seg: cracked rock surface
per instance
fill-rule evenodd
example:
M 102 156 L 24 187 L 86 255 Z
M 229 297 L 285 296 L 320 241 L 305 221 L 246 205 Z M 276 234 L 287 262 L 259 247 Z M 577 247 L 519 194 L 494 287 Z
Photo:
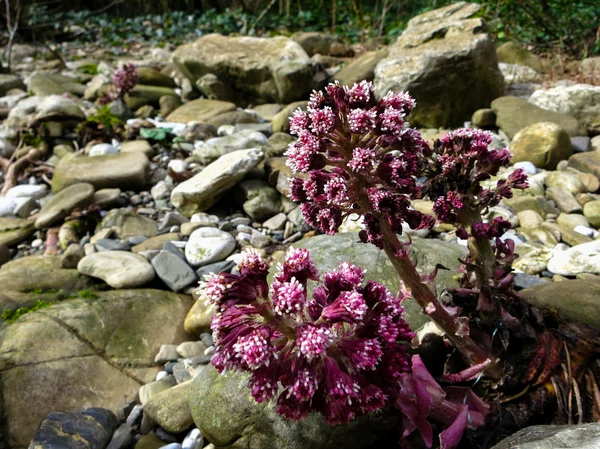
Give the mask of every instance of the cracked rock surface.
M 51 411 L 95 406 L 113 409 L 134 397 L 142 384 L 153 380 L 158 370 L 154 364 L 154 357 L 162 343 L 177 344 L 190 338 L 180 326 L 191 305 L 190 297 L 159 290 L 140 289 L 100 292 L 97 299 L 82 299 L 67 301 L 50 308 L 29 314 L 4 331 L 0 348 L 0 386 L 4 401 L 7 437 L 11 447 L 27 447 L 30 438 L 42 419 Z

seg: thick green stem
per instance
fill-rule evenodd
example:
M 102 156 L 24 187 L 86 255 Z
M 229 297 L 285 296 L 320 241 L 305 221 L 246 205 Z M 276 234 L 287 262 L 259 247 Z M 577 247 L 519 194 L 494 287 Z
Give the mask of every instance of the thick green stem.
M 406 287 L 410 289 L 412 296 L 428 315 L 445 333 L 447 337 L 457 350 L 467 358 L 473 365 L 485 362 L 489 357 L 489 350 L 476 343 L 469 335 L 460 331 L 458 324 L 440 303 L 436 296 L 422 280 L 414 265 L 408 258 L 400 258 L 395 254 L 402 244 L 385 219 L 379 217 L 379 220 L 384 242 L 384 250 Z
M 471 236 L 468 240 L 468 246 L 472 259 L 473 264 L 477 266 L 475 273 L 477 277 L 478 285 L 482 288 L 487 287 L 492 276 L 496 265 L 496 258 L 490 241 L 486 238 L 476 238 Z M 470 209 L 465 206 L 459 217 L 461 223 L 470 234 L 472 224 L 477 221 L 482 221 L 481 215 L 479 209 Z

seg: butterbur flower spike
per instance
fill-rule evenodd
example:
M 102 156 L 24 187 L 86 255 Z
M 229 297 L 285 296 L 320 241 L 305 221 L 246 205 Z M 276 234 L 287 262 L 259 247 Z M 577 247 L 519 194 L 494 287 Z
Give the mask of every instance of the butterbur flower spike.
M 329 424 L 339 424 L 393 405 L 401 390 L 400 375 L 411 368 L 405 345 L 415 336 L 403 318 L 402 300 L 408 295 L 395 296 L 383 286 L 372 281 L 364 282 L 365 271 L 349 263 L 341 263 L 338 269 L 320 277 L 307 250 L 290 248 L 274 277 L 272 285 L 267 287 L 267 267 L 256 253 L 246 252 L 238 266 L 240 274 L 220 274 L 201 284 L 199 294 L 218 308 L 211 326 L 215 336 L 215 351 L 211 362 L 220 371 L 237 370 L 249 373 L 249 390 L 258 402 L 274 399 L 277 403 L 276 411 L 291 419 L 300 419 L 310 412 L 322 413 Z M 309 280 L 318 283 L 311 298 L 307 296 Z
M 116 91 L 115 98 L 121 99 L 138 84 L 138 73 L 136 68 L 134 64 L 126 63 L 128 64 L 124 64 L 114 72 L 113 79 Z

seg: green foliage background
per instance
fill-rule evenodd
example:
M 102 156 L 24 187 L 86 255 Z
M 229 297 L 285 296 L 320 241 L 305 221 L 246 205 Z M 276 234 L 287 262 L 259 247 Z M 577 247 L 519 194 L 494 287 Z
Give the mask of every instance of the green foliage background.
M 156 45 L 177 44 L 210 32 L 251 35 L 289 34 L 295 31 L 332 31 L 350 42 L 363 42 L 369 38 L 378 37 L 386 41 L 393 40 L 406 26 L 408 20 L 418 14 L 453 3 L 449 0 L 177 0 L 144 1 L 140 0 L 121 0 L 107 8 L 106 3 L 93 0 L 67 0 L 56 3 L 40 3 L 36 0 L 19 0 L 25 2 L 22 27 L 30 37 L 52 35 L 58 39 L 75 38 L 83 42 L 124 47 L 137 41 L 147 41 Z M 513 40 L 531 46 L 540 53 L 560 51 L 575 57 L 582 57 L 600 54 L 600 3 L 596 0 L 474 0 L 482 5 L 482 14 L 499 41 Z

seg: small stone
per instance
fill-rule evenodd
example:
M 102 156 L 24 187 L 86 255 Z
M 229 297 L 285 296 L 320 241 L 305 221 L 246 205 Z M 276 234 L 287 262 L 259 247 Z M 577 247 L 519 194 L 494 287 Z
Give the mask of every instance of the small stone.
M 600 233 L 596 230 L 592 228 L 585 226 L 577 225 L 573 230 L 578 233 L 586 236 L 592 238 L 596 238 Z
M 198 280 L 197 276 L 193 269 L 181 258 L 169 251 L 160 251 L 160 253 L 152 259 L 151 263 L 155 270 L 158 277 L 173 291 L 177 292 L 194 283 Z
M 85 183 L 77 183 L 66 188 L 53 196 L 42 208 L 36 219 L 35 226 L 38 230 L 49 226 L 63 219 L 76 208 L 84 208 L 92 202 L 95 189 L 91 184 Z
M 204 343 L 206 347 L 210 347 L 214 345 L 213 336 L 212 338 L 212 333 L 208 332 L 204 332 L 200 334 L 200 340 Z
M 191 234 L 188 242 L 185 248 L 186 259 L 192 266 L 197 267 L 214 262 L 223 260 L 232 253 L 235 248 L 235 239 L 228 233 L 214 228 L 204 227 L 196 230 Z
M 268 229 L 273 230 L 279 230 L 283 229 L 287 220 L 287 215 L 283 213 L 279 213 L 263 223 L 263 226 Z
M 105 251 L 86 255 L 78 264 L 77 268 L 80 273 L 99 278 L 103 280 L 112 287 L 116 289 L 132 288 L 141 286 L 146 284 L 153 280 L 155 276 L 155 271 L 148 261 L 144 257 L 125 251 Z
M 177 345 L 166 345 L 162 344 L 159 351 L 155 358 L 155 363 L 159 364 L 163 364 L 167 362 L 173 361 L 177 361 L 179 359 L 179 355 L 177 351 Z
M 140 438 L 140 439 L 136 444 L 134 449 L 159 449 L 164 446 L 164 442 L 159 439 L 154 433 L 148 433 Z
M 257 231 L 253 230 L 249 240 L 250 244 L 255 248 L 264 248 L 271 244 L 272 243 L 271 239 L 267 236 Z M 238 236 L 238 237 L 242 235 L 241 232 Z
M 168 168 L 172 171 L 176 173 L 181 173 L 185 172 L 188 168 L 188 163 L 183 160 L 175 159 L 168 162 Z
M 46 196 L 48 192 L 46 185 L 40 185 L 25 184 L 21 185 L 18 185 L 11 188 L 6 192 L 5 197 L 24 197 L 36 199 L 40 199 Z
M 577 226 L 584 226 L 589 227 L 589 222 L 586 217 L 580 214 L 569 214 L 561 213 L 557 219 L 557 223 L 563 228 L 573 229 Z
M 204 438 L 201 432 L 198 428 L 194 428 L 187 434 L 182 443 L 182 449 L 201 449 L 204 442 Z
M 130 447 L 133 440 L 133 428 L 125 423 L 123 423 L 115 432 L 112 437 L 106 449 L 127 449 Z
M 142 406 L 138 404 L 139 405 L 135 405 L 127 417 L 126 422 L 127 425 L 133 426 L 137 423 L 142 414 L 143 408 L 142 410 Z
M 573 153 L 579 153 L 591 151 L 592 147 L 591 146 L 591 139 L 586 136 L 577 136 L 573 137 L 570 137 L 571 143 L 573 147 Z
M 176 385 L 175 378 L 172 376 L 168 376 L 158 381 L 150 382 L 140 387 L 139 394 L 139 399 L 142 406 L 144 406 L 151 398 L 157 394 L 170 388 Z
M 513 262 L 513 268 L 519 270 L 528 275 L 536 275 L 546 270 L 548 261 L 552 256 L 551 251 L 547 248 L 535 248 L 521 256 Z
M 92 202 L 102 208 L 107 208 L 111 206 L 116 204 L 119 200 L 121 195 L 121 190 L 117 188 L 104 188 L 106 189 L 101 189 L 95 192 L 93 198 Z
M 85 243 L 83 247 L 85 255 L 86 256 L 93 254 L 97 252 L 94 244 L 92 243 Z
M 583 208 L 583 213 L 585 217 L 589 220 L 590 224 L 596 228 L 600 228 L 600 200 L 595 200 L 586 203 Z
M 31 246 L 33 248 L 38 248 L 42 246 L 44 242 L 43 241 L 42 239 L 36 239 L 32 241 Z
M 83 248 L 78 244 L 72 242 L 67 248 L 61 257 L 61 268 L 72 269 L 76 269 L 79 262 L 85 256 L 85 252 Z
M 545 179 L 545 183 L 547 187 L 554 187 L 561 188 L 565 190 L 574 195 L 585 191 L 585 187 L 581 181 L 574 173 L 563 171 L 555 171 L 548 173 Z
M 484 109 L 480 109 L 474 112 L 471 120 L 474 126 L 482 128 L 486 128 L 495 126 L 496 122 L 496 113 L 492 109 L 486 108 Z
M 196 272 L 199 278 L 202 279 L 206 275 L 213 273 L 229 273 L 235 264 L 234 262 L 229 260 L 217 262 L 200 267 Z
M 544 220 L 543 219 L 540 214 L 532 210 L 523 210 L 525 211 L 518 212 L 517 215 L 521 227 L 526 228 L 536 227 L 542 224 Z
M 537 173 L 537 169 L 535 165 L 531 162 L 527 161 L 523 161 L 521 162 L 517 162 L 513 164 L 514 168 L 517 169 L 522 169 L 529 175 L 533 175 Z
M 513 162 L 529 161 L 535 164 L 539 168 L 554 169 L 559 161 L 568 159 L 571 155 L 573 151 L 569 136 L 565 130 L 557 124 L 550 122 L 539 122 L 528 126 L 519 131 L 514 137 L 511 143 L 511 151 L 513 155 Z
M 145 154 L 149 158 L 154 157 L 154 150 L 150 144 L 147 140 L 134 140 L 132 141 L 124 142 L 121 146 L 121 152 L 125 153 L 130 152 L 140 152 Z
M 197 356 L 203 355 L 207 347 L 205 344 L 200 341 L 187 341 L 189 342 L 184 342 L 177 346 L 177 351 L 180 356 L 186 359 L 191 358 Z
M 95 241 L 95 247 L 98 252 L 105 251 L 129 251 L 130 245 L 126 242 L 110 239 L 106 239 L 102 238 L 104 239 L 99 239 Z
M 168 212 L 159 222 L 159 230 L 163 230 L 175 225 L 182 225 L 190 220 L 177 212 Z
M 170 443 L 161 447 L 161 449 L 181 449 L 182 447 L 179 443 L 173 442 L 175 443 Z
M 581 212 L 582 208 L 573 195 L 565 189 L 557 187 L 549 187 L 546 192 L 548 197 L 549 198 L 554 201 L 558 209 L 563 213 L 570 214 L 570 213 Z
M 547 283 L 550 281 L 535 276 L 524 273 L 516 273 L 514 279 L 513 284 L 516 289 L 519 290 L 532 287 L 532 286 Z
M 585 187 L 585 192 L 596 192 L 600 187 L 600 181 L 596 175 L 588 173 L 585 173 L 577 171 L 575 174 Z
M 144 413 L 148 415 L 153 421 L 169 432 L 175 433 L 179 433 L 185 430 L 193 424 L 193 422 L 188 404 L 189 382 L 183 383 L 167 390 L 157 394 L 148 402 L 144 408 Z
M 168 377 L 169 377 L 169 373 L 167 371 L 163 370 L 158 372 L 155 378 L 155 381 L 160 381 Z
M 119 152 L 119 149 L 109 144 L 104 143 L 98 144 L 92 146 L 88 152 L 88 156 L 92 157 L 103 156 L 111 154 L 115 154 Z
M 170 194 L 170 189 L 166 182 L 161 180 L 151 188 L 151 193 L 152 197 L 154 200 L 158 200 L 166 198 L 168 198 Z
M 139 244 L 132 247 L 132 252 L 139 253 L 143 251 L 156 250 L 162 250 L 166 242 L 175 241 L 180 240 L 180 235 L 177 233 L 167 233 L 148 238 Z

